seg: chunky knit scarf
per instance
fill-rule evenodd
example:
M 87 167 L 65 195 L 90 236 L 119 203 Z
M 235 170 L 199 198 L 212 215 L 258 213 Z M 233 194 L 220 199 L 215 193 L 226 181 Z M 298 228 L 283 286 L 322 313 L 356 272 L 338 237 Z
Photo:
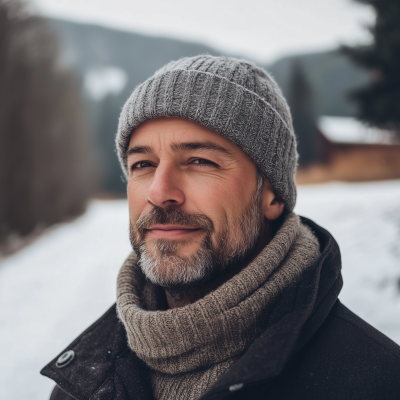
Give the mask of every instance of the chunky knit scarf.
M 161 289 L 147 281 L 137 264 L 135 255 L 131 254 L 119 273 L 117 289 L 117 307 L 119 316 L 126 329 L 129 346 L 150 368 L 150 377 L 154 395 L 157 400 L 165 400 L 175 398 L 191 400 L 198 399 L 246 350 L 262 331 L 289 312 L 292 303 L 286 299 L 296 290 L 288 290 L 300 282 L 303 271 L 317 259 L 320 253 L 318 241 L 309 228 L 302 224 L 298 216 L 293 213 L 287 216 L 283 224 L 271 241 L 254 260 L 240 272 L 214 291 L 192 304 L 177 309 L 167 309 L 165 297 Z

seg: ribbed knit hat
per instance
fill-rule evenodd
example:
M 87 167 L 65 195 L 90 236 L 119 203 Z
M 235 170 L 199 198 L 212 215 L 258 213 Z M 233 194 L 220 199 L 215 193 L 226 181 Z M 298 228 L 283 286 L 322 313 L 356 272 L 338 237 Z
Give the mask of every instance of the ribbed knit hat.
M 277 84 L 267 72 L 248 61 L 225 57 L 215 57 L 207 55 L 185 58 L 167 64 L 134 90 L 122 109 L 116 139 L 117 152 L 124 174 L 128 176 L 126 153 L 132 132 L 145 120 L 164 116 L 181 117 L 198 123 L 227 138 L 238 146 L 254 161 L 262 175 L 269 180 L 276 193 L 283 201 L 287 212 L 293 211 L 296 200 L 296 192 L 294 177 L 297 164 L 296 142 L 289 108 Z

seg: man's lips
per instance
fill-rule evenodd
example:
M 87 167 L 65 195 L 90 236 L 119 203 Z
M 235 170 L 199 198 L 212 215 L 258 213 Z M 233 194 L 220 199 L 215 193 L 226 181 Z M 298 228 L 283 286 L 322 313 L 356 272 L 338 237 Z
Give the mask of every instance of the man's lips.
M 185 226 L 179 225 L 168 225 L 158 224 L 154 225 L 147 229 L 152 238 L 161 238 L 165 239 L 172 238 L 176 238 L 184 236 L 191 234 L 200 230 L 199 228 Z

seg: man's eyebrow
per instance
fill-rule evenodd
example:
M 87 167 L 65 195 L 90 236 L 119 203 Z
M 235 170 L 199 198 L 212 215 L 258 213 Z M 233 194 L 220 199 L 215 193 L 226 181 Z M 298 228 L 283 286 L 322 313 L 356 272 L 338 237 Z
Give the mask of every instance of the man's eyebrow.
M 232 158 L 233 158 L 233 155 L 229 150 L 214 143 L 209 141 L 204 141 L 206 142 L 189 142 L 175 143 L 171 144 L 171 150 L 175 152 L 179 151 L 202 150 L 210 150 L 222 153 Z
M 131 148 L 126 152 L 126 157 L 133 154 L 148 154 L 153 152 L 153 149 L 149 146 L 135 146 Z
M 172 151 L 176 152 L 180 151 L 201 150 L 209 150 L 219 152 L 224 154 L 232 158 L 233 158 L 233 154 L 227 149 L 212 142 L 208 141 L 204 142 L 189 142 L 173 143 L 170 147 Z M 149 146 L 134 146 L 129 149 L 126 153 L 126 157 L 133 154 L 146 154 L 153 153 L 153 149 Z

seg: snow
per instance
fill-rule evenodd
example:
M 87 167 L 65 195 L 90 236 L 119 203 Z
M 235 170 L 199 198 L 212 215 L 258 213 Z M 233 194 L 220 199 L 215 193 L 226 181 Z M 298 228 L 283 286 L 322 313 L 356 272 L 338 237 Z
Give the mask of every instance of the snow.
M 31 399 L 38 400 L 48 399 L 53 386 L 52 381 L 39 375 L 39 370 L 59 353 L 79 334 L 106 311 L 115 302 L 115 284 L 118 271 L 129 251 L 127 202 L 123 200 L 113 201 L 93 201 L 86 214 L 73 222 L 56 227 L 46 232 L 34 243 L 0 262 L 0 399 L 11 400 Z M 335 183 L 300 187 L 296 212 L 312 219 L 330 231 L 337 240 L 342 251 L 344 286 L 340 298 L 349 308 L 400 344 L 400 180 L 376 183 L 353 184 Z
M 67 346 L 70 342 L 108 309 L 115 300 L 115 287 L 118 270 L 130 251 L 128 236 L 128 217 L 126 201 L 94 201 L 84 216 L 71 223 L 53 229 L 45 234 L 33 244 L 0 263 L 0 399 L 9 400 L 27 399 L 31 400 L 48 399 L 53 385 L 49 379 L 39 375 L 39 370 Z
M 391 132 L 373 127 L 370 127 L 365 125 L 356 119 L 351 117 L 342 117 L 322 116 L 318 118 L 317 124 L 320 131 L 326 138 L 333 142 L 340 143 L 357 143 L 380 144 L 391 144 L 395 141 L 393 135 Z

